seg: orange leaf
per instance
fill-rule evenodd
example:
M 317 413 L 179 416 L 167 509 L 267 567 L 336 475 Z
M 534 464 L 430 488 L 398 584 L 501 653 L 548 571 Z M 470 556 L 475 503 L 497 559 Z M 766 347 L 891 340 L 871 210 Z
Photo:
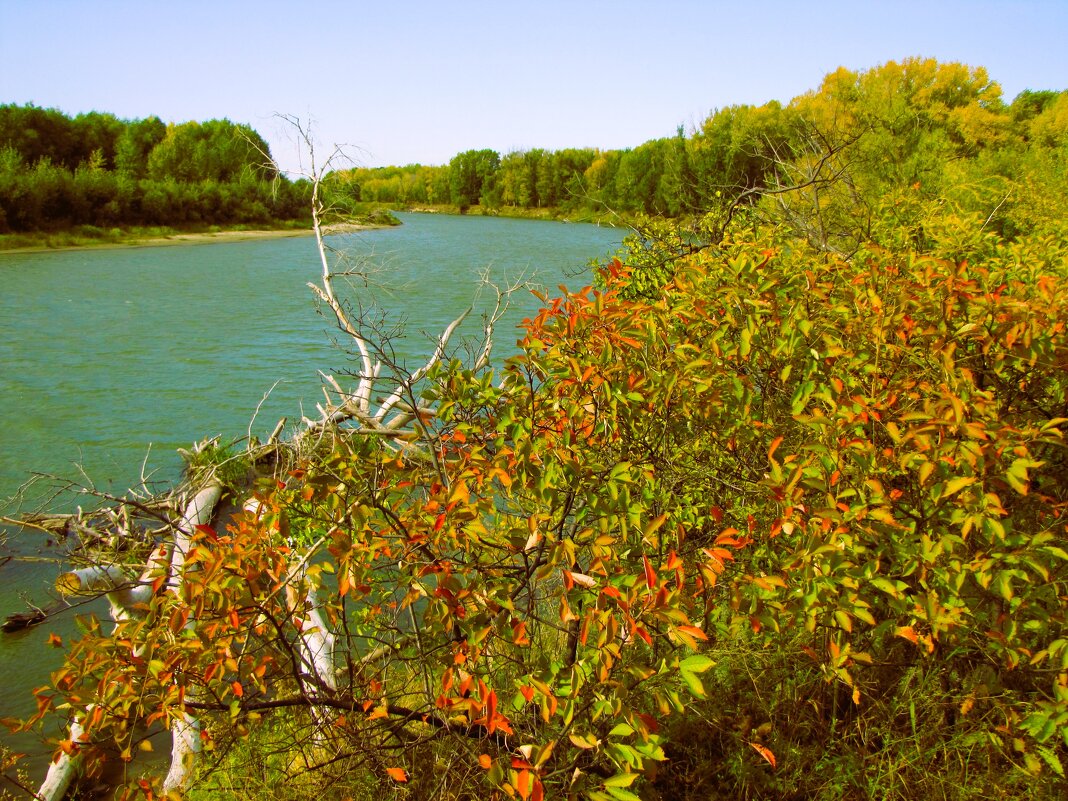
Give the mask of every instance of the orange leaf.
M 918 636 L 913 627 L 909 626 L 907 627 L 898 627 L 895 632 L 896 635 L 904 638 L 915 644 L 918 642 Z
M 530 641 L 526 633 L 526 623 L 523 621 L 519 621 L 513 625 L 513 640 L 515 645 L 529 645 Z
M 385 769 L 389 777 L 396 782 L 403 783 L 408 781 L 408 777 L 406 771 L 402 768 L 393 767 Z
M 709 636 L 701 629 L 695 626 L 689 625 L 680 625 L 678 630 L 689 634 L 699 640 L 707 641 Z
M 487 754 L 483 753 L 478 758 L 478 763 L 483 769 L 488 770 L 492 767 L 493 761 L 491 757 Z
M 519 794 L 524 801 L 529 798 L 531 789 L 530 784 L 530 773 L 526 770 L 521 770 L 518 775 L 516 788 Z
M 783 436 L 779 436 L 774 439 L 769 448 L 768 453 L 768 457 L 769 461 L 775 462 L 773 457 L 775 452 L 784 439 Z
M 766 747 L 756 742 L 749 742 L 751 747 L 774 768 L 776 767 L 776 758 L 772 751 Z
M 242 686 L 240 682 L 236 680 L 232 682 L 231 687 L 234 693 L 238 698 L 243 697 L 244 692 Z

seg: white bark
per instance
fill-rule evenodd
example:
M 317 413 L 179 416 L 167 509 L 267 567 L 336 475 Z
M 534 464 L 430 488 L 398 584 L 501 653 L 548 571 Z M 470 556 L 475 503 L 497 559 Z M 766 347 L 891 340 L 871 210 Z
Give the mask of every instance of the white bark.
M 44 781 L 37 794 L 40 801 L 61 801 L 64 797 L 71 784 L 80 772 L 83 760 L 83 756 L 79 749 L 70 754 L 64 751 L 50 764 Z M 75 744 L 80 742 L 84 734 L 80 721 L 76 719 L 70 724 L 70 741 Z M 89 713 L 93 707 L 89 707 L 85 712 Z
M 308 611 L 306 615 L 298 624 L 302 659 L 319 686 L 324 686 L 331 691 L 337 691 L 335 652 L 336 638 L 330 627 L 314 589 L 309 589 L 307 595 Z
M 200 725 L 199 720 L 191 714 L 183 713 L 181 717 L 172 721 L 171 726 L 172 740 L 171 763 L 163 785 L 163 794 L 166 795 L 172 791 L 180 793 L 186 789 L 193 774 L 197 756 L 201 752 Z
M 449 341 L 456 329 L 464 320 L 470 312 L 470 307 L 448 325 L 439 338 L 437 346 L 427 363 L 405 380 L 399 383 L 396 389 L 380 406 L 374 416 L 375 422 L 381 423 L 392 408 L 403 399 L 404 394 L 410 392 L 416 383 L 420 380 L 434 367 L 444 354 Z
M 200 490 L 186 506 L 176 532 L 171 559 L 168 589 L 176 594 L 180 589 L 180 579 L 195 527 L 209 524 L 213 513 L 222 493 L 222 485 L 213 482 Z
M 122 567 L 115 565 L 95 565 L 63 573 L 57 580 L 55 586 L 58 591 L 65 595 L 89 595 L 95 593 L 104 592 L 109 602 L 112 617 L 115 622 L 130 619 L 139 615 L 138 607 L 147 604 L 152 596 L 151 583 L 145 580 L 144 576 L 139 580 L 129 578 Z
M 175 536 L 175 544 L 171 556 L 171 570 L 167 589 L 180 596 L 183 570 L 195 527 L 209 524 L 216 506 L 221 498 L 222 486 L 213 482 L 199 491 L 187 505 Z M 200 723 L 197 717 L 184 711 L 181 716 L 171 721 L 172 746 L 170 766 L 164 782 L 163 791 L 165 795 L 173 791 L 181 793 L 187 788 L 192 778 L 197 756 L 201 752 Z M 186 698 L 191 701 L 197 700 L 197 693 L 187 689 Z M 191 619 L 186 626 L 194 625 Z
M 148 576 L 159 566 L 159 551 L 154 550 L 140 579 L 130 579 L 123 568 L 115 564 L 91 566 L 70 571 L 60 576 L 56 583 L 57 591 L 67 595 L 106 592 L 115 622 L 140 614 L 137 606 L 151 601 L 152 589 Z M 222 491 L 221 485 L 213 482 L 198 492 L 186 507 L 174 535 L 174 544 L 163 561 L 169 567 L 168 590 L 180 594 L 182 570 L 195 527 L 209 523 Z M 199 720 L 184 712 L 182 717 L 172 722 L 172 760 L 164 785 L 164 792 L 185 790 L 192 776 L 196 756 L 201 749 Z M 84 755 L 77 751 L 69 755 L 63 751 L 50 766 L 45 779 L 38 792 L 38 797 L 44 801 L 61 801 L 81 769 Z M 85 733 L 80 720 L 76 719 L 70 724 L 70 740 L 79 743 Z M 91 713 L 92 705 L 84 713 Z

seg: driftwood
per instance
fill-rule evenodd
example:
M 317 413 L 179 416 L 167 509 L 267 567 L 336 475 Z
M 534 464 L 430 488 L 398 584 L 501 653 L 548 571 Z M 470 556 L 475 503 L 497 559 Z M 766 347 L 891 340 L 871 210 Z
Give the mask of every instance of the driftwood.
M 28 611 L 8 615 L 0 626 L 0 632 L 11 633 L 23 630 L 39 624 L 55 614 L 70 607 L 65 601 L 58 601 L 44 608 L 31 607 Z
M 66 535 L 68 523 L 75 515 L 67 514 L 26 513 L 17 518 L 13 518 L 5 516 L 0 516 L 0 522 L 19 527 L 35 529 L 47 533 L 61 536 Z

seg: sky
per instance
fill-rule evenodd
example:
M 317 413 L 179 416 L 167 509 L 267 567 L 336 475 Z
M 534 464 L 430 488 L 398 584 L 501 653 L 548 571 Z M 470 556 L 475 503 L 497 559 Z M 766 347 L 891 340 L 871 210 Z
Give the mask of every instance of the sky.
M 917 55 L 985 67 L 1009 100 L 1024 89 L 1068 89 L 1068 0 L 854 0 L 847 2 L 648 0 L 562 0 L 477 2 L 461 0 L 290 0 L 0 0 L 0 103 L 31 103 L 73 114 L 96 110 L 131 119 L 157 115 L 166 122 L 228 118 L 259 130 L 282 168 L 296 171 L 303 162 L 291 130 L 276 115 L 285 114 L 313 121 L 320 150 L 346 144 L 360 165 L 444 164 L 462 150 L 491 148 L 503 154 L 515 150 L 574 147 L 623 148 L 699 126 L 717 107 L 788 100 L 818 87 L 824 75 L 843 65 L 856 71 Z

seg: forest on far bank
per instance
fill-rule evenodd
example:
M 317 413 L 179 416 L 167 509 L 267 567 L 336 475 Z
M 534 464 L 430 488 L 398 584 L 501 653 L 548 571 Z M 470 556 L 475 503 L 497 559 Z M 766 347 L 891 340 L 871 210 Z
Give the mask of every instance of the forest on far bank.
M 251 127 L 225 120 L 165 124 L 157 117 L 126 121 L 108 113 L 91 112 L 71 117 L 55 109 L 9 104 L 0 106 L 0 234 L 58 231 L 84 226 L 103 229 L 149 226 L 271 225 L 290 220 L 308 220 L 309 183 L 287 181 L 270 159 L 269 145 Z
M 639 216 L 711 221 L 740 206 L 749 206 L 772 185 L 783 188 L 805 180 L 804 173 L 827 154 L 846 149 L 864 165 L 858 199 L 909 184 L 924 198 L 947 197 L 969 209 L 982 209 L 1014 179 L 1026 176 L 997 211 L 1001 226 L 1050 217 L 1041 198 L 1065 192 L 1064 150 L 1068 139 L 1068 90 L 1024 90 L 1009 103 L 984 69 L 913 58 L 860 73 L 842 68 L 828 75 L 821 86 L 784 104 L 734 105 L 716 110 L 697 128 L 621 150 L 586 148 L 534 149 L 501 154 L 489 148 L 465 150 L 446 164 L 340 169 L 327 176 L 323 189 L 328 205 L 345 217 L 377 207 L 406 208 L 443 205 L 462 212 L 578 218 L 618 215 L 631 223 Z M 306 180 L 290 180 L 272 163 L 268 144 L 250 126 L 223 120 L 164 124 L 158 117 L 127 121 L 99 111 L 73 116 L 35 106 L 0 105 L 0 233 L 45 232 L 84 227 L 275 225 L 285 221 L 307 221 L 311 187 Z
M 1030 219 L 1047 216 L 1040 198 L 1064 192 L 1064 152 L 1068 139 L 1068 91 L 1025 90 L 1008 103 L 985 69 L 913 58 L 862 72 L 841 68 L 829 74 L 820 87 L 783 105 L 775 100 L 760 106 L 734 105 L 716 110 L 696 129 L 621 150 L 576 149 L 515 151 L 502 155 L 490 149 L 469 150 L 455 156 L 448 165 L 359 168 L 336 173 L 334 191 L 355 201 L 403 207 L 443 204 L 505 214 L 540 209 L 568 217 L 606 210 L 624 215 L 688 218 L 720 213 L 738 201 L 752 202 L 772 184 L 782 188 L 804 180 L 802 173 L 826 154 L 848 148 L 866 186 L 855 188 L 859 200 L 906 184 L 928 199 L 947 195 L 969 208 L 980 209 L 1013 178 L 1026 175 L 1027 192 L 1016 191 L 999 210 L 999 219 L 1008 224 L 1014 207 Z

